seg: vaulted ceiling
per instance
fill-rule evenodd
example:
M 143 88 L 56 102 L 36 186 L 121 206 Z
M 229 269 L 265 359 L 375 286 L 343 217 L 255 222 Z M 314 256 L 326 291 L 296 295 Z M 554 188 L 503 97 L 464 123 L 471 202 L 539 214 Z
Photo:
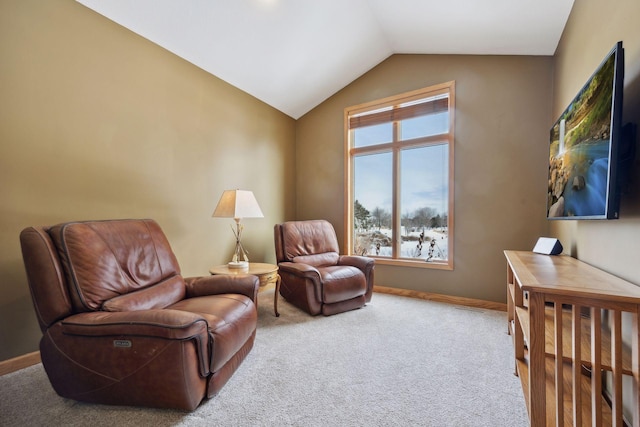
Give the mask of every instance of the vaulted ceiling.
M 257 0 L 76 0 L 82 4 L 296 119 L 393 54 L 553 55 L 575 0 Z

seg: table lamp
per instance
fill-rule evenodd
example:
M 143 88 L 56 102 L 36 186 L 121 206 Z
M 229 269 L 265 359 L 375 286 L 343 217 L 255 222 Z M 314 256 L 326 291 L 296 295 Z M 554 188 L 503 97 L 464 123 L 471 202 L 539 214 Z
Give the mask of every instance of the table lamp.
M 264 216 L 252 192 L 245 190 L 225 190 L 222 195 L 213 213 L 212 217 L 230 218 L 234 218 L 236 224 L 236 228 L 232 230 L 236 238 L 236 247 L 232 259 L 228 264 L 228 268 L 248 268 L 249 264 L 248 256 L 241 243 L 241 238 L 243 227 L 240 222 L 242 218 L 262 218 Z

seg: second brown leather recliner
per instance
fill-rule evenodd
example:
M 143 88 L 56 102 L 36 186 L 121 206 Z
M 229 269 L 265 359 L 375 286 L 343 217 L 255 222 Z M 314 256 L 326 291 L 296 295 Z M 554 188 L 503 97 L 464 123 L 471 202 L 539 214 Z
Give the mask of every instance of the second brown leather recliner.
M 331 315 L 363 307 L 372 298 L 375 260 L 368 257 L 339 255 L 338 241 L 333 227 L 327 220 L 311 220 L 307 221 L 292 221 L 275 225 L 274 230 L 275 248 L 281 282 L 280 294 L 291 303 L 312 315 Z

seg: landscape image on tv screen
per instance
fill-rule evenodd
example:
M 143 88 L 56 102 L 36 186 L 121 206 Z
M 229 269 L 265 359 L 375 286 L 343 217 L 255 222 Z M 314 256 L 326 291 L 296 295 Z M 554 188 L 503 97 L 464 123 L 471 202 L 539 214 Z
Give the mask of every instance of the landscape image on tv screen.
M 621 94 L 614 95 L 616 57 L 615 48 L 562 114 L 550 131 L 549 174 L 547 205 L 547 215 L 548 219 L 585 218 L 606 218 L 609 194 L 610 166 L 612 143 L 611 136 L 613 97 Z

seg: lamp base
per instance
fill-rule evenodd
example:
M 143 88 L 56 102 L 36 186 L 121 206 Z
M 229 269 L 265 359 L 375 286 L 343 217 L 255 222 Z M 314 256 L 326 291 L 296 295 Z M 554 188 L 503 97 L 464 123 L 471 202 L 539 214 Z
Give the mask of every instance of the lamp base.
M 232 261 L 228 263 L 228 268 L 233 269 L 248 269 L 249 267 L 249 263 L 248 261 L 244 261 L 236 262 Z

